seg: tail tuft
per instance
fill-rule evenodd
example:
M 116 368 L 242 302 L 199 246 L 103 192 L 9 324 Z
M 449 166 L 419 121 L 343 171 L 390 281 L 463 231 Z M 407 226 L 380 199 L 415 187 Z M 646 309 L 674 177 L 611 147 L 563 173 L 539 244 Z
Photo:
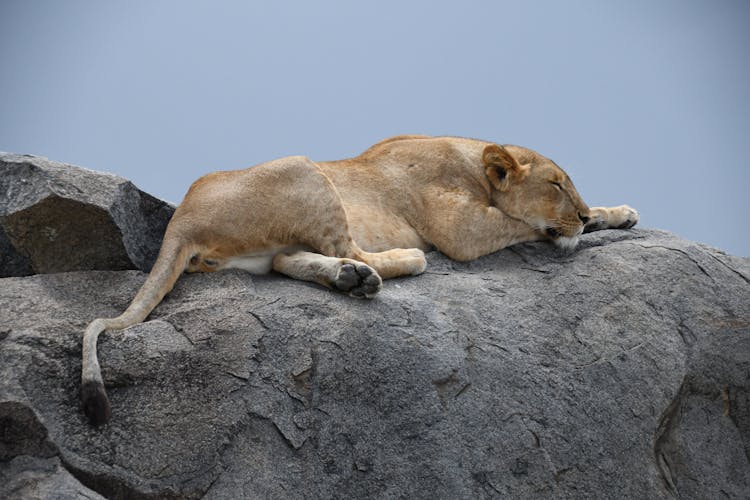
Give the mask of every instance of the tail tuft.
M 81 392 L 81 400 L 84 411 L 91 425 L 98 426 L 105 424 L 111 419 L 111 407 L 102 382 L 98 381 L 87 381 L 82 385 Z

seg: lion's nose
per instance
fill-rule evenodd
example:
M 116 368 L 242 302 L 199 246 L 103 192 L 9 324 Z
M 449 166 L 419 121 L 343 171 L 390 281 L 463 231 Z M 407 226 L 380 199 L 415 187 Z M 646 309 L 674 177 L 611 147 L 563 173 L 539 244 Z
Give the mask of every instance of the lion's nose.
M 580 213 L 578 214 L 579 218 L 584 225 L 588 223 L 590 219 L 591 218 L 587 216 Z

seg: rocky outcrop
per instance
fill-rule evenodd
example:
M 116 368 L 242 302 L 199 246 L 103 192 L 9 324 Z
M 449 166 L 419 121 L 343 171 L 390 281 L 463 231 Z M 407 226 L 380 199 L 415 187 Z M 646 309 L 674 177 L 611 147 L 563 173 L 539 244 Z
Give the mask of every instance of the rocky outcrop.
M 100 428 L 89 427 L 79 407 L 81 333 L 91 318 L 120 314 L 146 277 L 139 271 L 85 271 L 0 279 L 0 497 L 57 498 L 43 493 L 57 487 L 69 497 L 164 498 L 746 498 L 750 488 L 750 262 L 657 230 L 601 231 L 584 236 L 578 250 L 566 255 L 543 243 L 519 245 L 469 263 L 456 263 L 436 252 L 428 254 L 428 272 L 415 278 L 388 280 L 375 300 L 363 301 L 278 275 L 254 276 L 238 271 L 184 276 L 146 323 L 101 337 L 99 353 L 113 408 L 112 422 Z
M 81 270 L 114 269 L 118 270 L 133 269 L 150 270 L 160 247 L 161 239 L 174 207 L 141 191 L 125 179 L 114 175 L 95 172 L 33 156 L 0 153 L 0 277 Z

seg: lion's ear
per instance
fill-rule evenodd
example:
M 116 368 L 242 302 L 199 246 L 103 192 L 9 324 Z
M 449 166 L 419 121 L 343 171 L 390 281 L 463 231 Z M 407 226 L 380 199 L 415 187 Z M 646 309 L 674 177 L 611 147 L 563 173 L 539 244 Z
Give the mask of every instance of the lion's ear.
M 521 181 L 528 174 L 529 167 L 520 165 L 516 159 L 503 147 L 495 144 L 491 144 L 485 147 L 482 156 L 482 162 L 485 167 L 486 174 L 491 184 L 499 191 L 506 191 L 513 183 Z

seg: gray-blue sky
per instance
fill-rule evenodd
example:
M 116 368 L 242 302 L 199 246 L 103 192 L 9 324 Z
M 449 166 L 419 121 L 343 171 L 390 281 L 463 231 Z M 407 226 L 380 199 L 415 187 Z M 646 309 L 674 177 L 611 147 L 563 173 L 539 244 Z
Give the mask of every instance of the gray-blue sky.
M 0 6 L 0 150 L 34 154 L 120 174 L 155 195 L 178 203 L 193 180 L 208 171 L 242 168 L 280 156 L 303 154 L 320 161 L 352 156 L 384 137 L 407 132 L 468 136 L 527 146 L 555 160 L 566 169 L 590 206 L 629 203 L 641 212 L 643 226 L 663 228 L 740 255 L 750 256 L 748 147 L 750 126 L 750 3 L 743 1 L 469 1 L 286 2 L 210 1 L 67 1 L 3 0 Z

